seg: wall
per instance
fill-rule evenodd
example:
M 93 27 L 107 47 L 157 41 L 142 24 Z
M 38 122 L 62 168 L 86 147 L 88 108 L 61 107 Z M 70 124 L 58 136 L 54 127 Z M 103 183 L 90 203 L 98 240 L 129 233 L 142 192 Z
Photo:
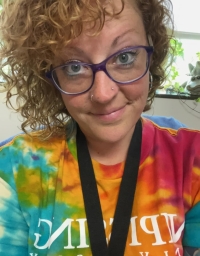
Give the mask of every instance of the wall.
M 200 130 L 200 103 L 196 103 L 195 101 L 191 100 L 183 100 L 173 99 L 159 98 L 155 98 L 153 105 L 150 111 L 147 112 L 147 114 L 152 115 L 158 115 L 171 116 L 177 119 L 186 125 L 190 128 L 196 129 Z
M 169 99 L 160 98 L 156 98 L 154 102 L 151 110 L 147 112 L 150 115 L 159 115 L 172 116 L 188 126 L 188 127 L 200 130 L 200 113 L 198 113 L 189 109 L 181 100 Z M 1 141 L 7 138 L 20 132 L 20 117 L 13 111 L 7 108 L 5 104 L 3 103 L 5 100 L 5 94 L 1 93 L 0 94 L 0 141 Z M 196 103 L 196 105 L 195 106 L 194 101 L 188 100 L 185 102 L 192 108 L 196 108 L 195 110 L 199 112 L 200 112 L 200 103 Z
M 15 112 L 7 107 L 5 103 L 5 95 L 4 93 L 0 93 L 0 141 L 4 140 L 9 137 L 21 132 L 20 127 L 20 120 L 22 120 Z

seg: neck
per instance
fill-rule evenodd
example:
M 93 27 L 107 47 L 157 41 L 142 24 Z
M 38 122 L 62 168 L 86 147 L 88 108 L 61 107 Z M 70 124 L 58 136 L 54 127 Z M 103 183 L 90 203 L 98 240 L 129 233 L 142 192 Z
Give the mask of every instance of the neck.
M 129 146 L 133 133 L 134 129 L 133 129 L 124 137 L 120 140 L 116 142 L 98 141 L 95 140 L 87 137 L 88 147 L 91 157 L 92 158 L 102 164 L 107 165 L 112 165 L 125 161 L 126 159 Z

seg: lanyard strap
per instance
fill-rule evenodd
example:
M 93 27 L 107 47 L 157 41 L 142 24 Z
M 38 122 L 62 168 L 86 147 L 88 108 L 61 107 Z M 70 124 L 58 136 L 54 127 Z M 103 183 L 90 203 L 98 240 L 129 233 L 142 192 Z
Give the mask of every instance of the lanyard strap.
M 78 126 L 77 128 L 77 152 L 80 176 L 84 201 L 87 220 L 92 254 L 94 256 L 123 256 L 124 254 L 132 210 L 137 180 L 140 159 L 142 135 L 142 126 L 140 118 L 136 125 L 129 147 L 123 175 L 120 187 L 118 199 L 115 211 L 110 241 L 109 240 L 109 245 L 107 245 L 102 213 L 96 182 L 95 176 L 88 148 L 86 138 Z

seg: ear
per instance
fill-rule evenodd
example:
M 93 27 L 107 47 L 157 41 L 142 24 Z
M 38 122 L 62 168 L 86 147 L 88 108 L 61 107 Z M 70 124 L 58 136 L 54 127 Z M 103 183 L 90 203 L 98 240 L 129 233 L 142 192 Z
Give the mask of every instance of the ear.
M 192 72 L 194 68 L 194 67 L 190 62 L 188 65 L 190 72 L 191 74 Z

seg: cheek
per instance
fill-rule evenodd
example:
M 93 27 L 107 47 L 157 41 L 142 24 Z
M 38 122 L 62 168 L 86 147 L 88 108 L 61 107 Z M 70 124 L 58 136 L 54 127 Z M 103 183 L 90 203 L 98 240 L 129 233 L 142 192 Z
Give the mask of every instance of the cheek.
M 148 96 L 149 88 L 149 81 L 148 76 L 146 76 L 140 80 L 137 81 L 132 84 L 128 85 L 129 86 L 124 87 L 124 92 L 126 93 L 126 97 L 131 101 L 136 101 L 137 99 L 141 99 L 145 101 L 145 103 Z
M 83 109 L 87 108 L 87 101 L 85 96 L 84 94 L 82 95 L 71 96 L 69 95 L 62 95 L 63 103 L 64 101 L 65 106 L 70 114 L 73 116 L 76 112 L 80 112 Z

